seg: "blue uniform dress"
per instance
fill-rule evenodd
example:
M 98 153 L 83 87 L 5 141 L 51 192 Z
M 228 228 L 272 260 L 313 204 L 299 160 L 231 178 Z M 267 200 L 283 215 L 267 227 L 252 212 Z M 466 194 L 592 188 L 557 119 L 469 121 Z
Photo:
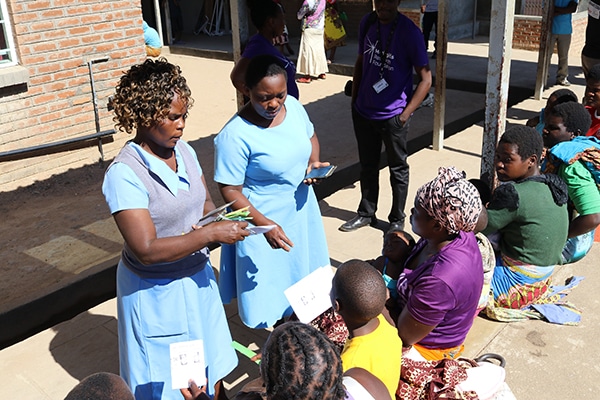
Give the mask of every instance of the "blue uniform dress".
M 232 339 L 206 248 L 175 262 L 149 265 L 139 263 L 126 244 L 117 271 L 117 302 L 120 373 L 135 394 L 136 399 L 182 399 L 179 390 L 171 390 L 170 359 L 169 344 L 176 342 L 202 339 L 204 343 L 205 362 L 209 393 L 213 394 L 215 383 L 233 370 L 237 364 L 237 358 L 231 345 Z M 176 146 L 177 172 L 172 171 L 164 162 L 151 155 L 135 143 L 128 143 L 121 151 L 106 173 L 102 190 L 112 213 L 130 209 L 148 209 L 157 230 L 157 238 L 188 233 L 203 213 L 206 192 L 201 180 L 202 171 L 192 148 L 180 140 Z
M 278 319 L 291 314 L 292 310 L 284 294 L 284 290 L 318 268 L 330 264 L 320 211 L 313 189 L 302 182 L 304 177 L 312 149 L 310 140 L 314 132 L 314 127 L 302 105 L 293 96 L 287 96 L 285 103 L 287 113 L 283 122 L 278 126 L 266 129 L 256 126 L 236 115 L 228 122 L 215 139 L 215 181 L 228 185 L 243 185 L 243 193 L 257 210 L 281 226 L 285 233 L 294 245 L 288 253 L 281 249 L 272 249 L 263 235 L 253 235 L 234 245 L 222 245 L 219 284 L 223 301 L 227 303 L 234 297 L 238 298 L 239 315 L 247 326 L 256 328 L 272 326 Z

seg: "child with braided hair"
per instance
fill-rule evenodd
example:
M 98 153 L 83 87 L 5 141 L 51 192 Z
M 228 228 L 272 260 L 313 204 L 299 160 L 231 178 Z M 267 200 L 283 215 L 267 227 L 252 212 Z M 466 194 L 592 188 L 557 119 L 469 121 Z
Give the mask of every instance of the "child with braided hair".
M 342 362 L 337 348 L 323 333 L 311 326 L 297 321 L 283 323 L 273 330 L 263 348 L 260 367 L 261 377 L 247 384 L 236 396 L 234 400 L 372 400 L 391 400 L 385 385 L 372 374 L 362 368 L 353 368 L 342 374 Z

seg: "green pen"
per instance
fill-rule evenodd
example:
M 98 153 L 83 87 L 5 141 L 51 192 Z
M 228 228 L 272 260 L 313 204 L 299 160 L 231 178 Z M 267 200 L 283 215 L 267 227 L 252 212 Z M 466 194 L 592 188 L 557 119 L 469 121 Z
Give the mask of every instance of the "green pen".
M 243 355 L 251 359 L 257 355 L 258 354 L 244 346 L 240 343 L 234 340 L 233 342 L 232 340 L 232 347 Z M 257 364 L 260 364 L 260 360 L 253 361 Z

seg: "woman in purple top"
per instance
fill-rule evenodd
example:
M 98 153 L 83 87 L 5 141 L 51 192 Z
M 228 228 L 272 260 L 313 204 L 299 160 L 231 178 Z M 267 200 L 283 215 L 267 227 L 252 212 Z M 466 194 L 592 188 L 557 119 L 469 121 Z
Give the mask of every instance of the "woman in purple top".
M 410 218 L 413 232 L 421 237 L 408 259 L 397 283 L 399 316 L 392 315 L 397 322 L 398 332 L 405 347 L 413 346 L 427 359 L 457 358 L 462 352 L 464 340 L 473 323 L 483 284 L 482 258 L 473 232 L 483 209 L 477 189 L 454 167 L 440 167 L 438 177 L 418 189 Z
M 230 74 L 230 78 L 235 88 L 241 92 L 247 97 L 249 97 L 249 92 L 245 85 L 245 76 L 248 65 L 251 59 L 259 55 L 271 55 L 279 59 L 282 63 L 286 71 L 288 79 L 287 84 L 287 93 L 297 99 L 299 99 L 299 91 L 296 82 L 296 69 L 295 64 L 277 50 L 273 43 L 274 39 L 283 34 L 285 24 L 284 13 L 282 7 L 272 0 L 248 0 L 247 4 L 250 10 L 251 21 L 257 29 L 258 33 L 251 37 L 246 45 L 241 57 L 238 61 Z

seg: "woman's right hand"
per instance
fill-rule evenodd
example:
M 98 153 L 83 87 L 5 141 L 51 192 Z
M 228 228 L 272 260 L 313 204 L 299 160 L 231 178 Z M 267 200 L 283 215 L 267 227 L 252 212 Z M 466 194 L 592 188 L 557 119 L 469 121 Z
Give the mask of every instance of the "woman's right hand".
M 275 225 L 275 228 L 265 233 L 264 235 L 266 239 L 270 246 L 274 249 L 282 249 L 287 252 L 288 252 L 293 245 L 292 241 L 288 238 L 282 228 L 276 223 L 272 223 L 272 225 Z
M 248 230 L 244 229 L 248 226 L 248 223 L 244 221 L 220 221 L 218 222 L 213 222 L 201 228 L 198 230 L 209 229 L 215 243 L 216 242 L 227 244 L 232 244 L 238 241 L 242 241 L 250 234 Z

